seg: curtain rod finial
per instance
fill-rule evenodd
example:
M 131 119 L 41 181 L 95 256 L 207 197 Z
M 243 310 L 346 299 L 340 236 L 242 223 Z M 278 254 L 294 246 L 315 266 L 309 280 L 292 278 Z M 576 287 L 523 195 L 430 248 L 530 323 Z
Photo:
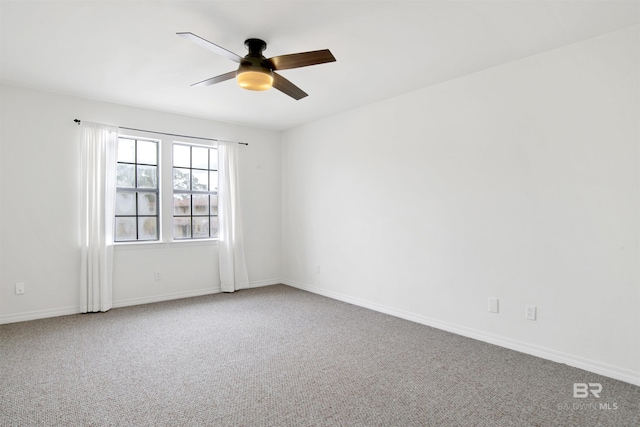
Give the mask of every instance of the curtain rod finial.
M 82 124 L 81 123 L 81 120 L 77 119 L 72 120 L 78 125 Z

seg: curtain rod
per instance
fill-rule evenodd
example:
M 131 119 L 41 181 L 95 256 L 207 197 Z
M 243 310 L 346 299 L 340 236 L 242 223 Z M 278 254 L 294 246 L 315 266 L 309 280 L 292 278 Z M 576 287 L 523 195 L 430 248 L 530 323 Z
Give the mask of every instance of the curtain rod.
M 210 138 L 201 137 L 185 135 L 175 134 L 156 131 L 145 130 L 141 129 L 125 127 L 119 126 L 119 129 L 123 129 L 127 130 L 143 132 L 158 134 L 170 136 L 182 137 L 186 138 L 202 140 L 212 141 L 219 142 L 217 141 L 228 142 L 234 142 L 232 141 L 228 141 Z M 73 119 L 74 122 L 79 125 L 81 124 L 81 120 L 77 119 Z M 248 143 L 240 142 L 236 142 L 239 144 L 248 146 Z

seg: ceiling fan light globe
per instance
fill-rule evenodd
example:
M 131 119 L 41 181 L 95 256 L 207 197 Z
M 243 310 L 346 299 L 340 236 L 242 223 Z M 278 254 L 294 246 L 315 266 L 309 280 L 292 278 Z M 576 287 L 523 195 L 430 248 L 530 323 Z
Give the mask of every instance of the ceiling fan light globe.
M 262 71 L 238 71 L 236 78 L 239 86 L 245 89 L 249 90 L 258 91 L 262 91 L 270 89 L 273 85 L 273 73 L 269 73 Z

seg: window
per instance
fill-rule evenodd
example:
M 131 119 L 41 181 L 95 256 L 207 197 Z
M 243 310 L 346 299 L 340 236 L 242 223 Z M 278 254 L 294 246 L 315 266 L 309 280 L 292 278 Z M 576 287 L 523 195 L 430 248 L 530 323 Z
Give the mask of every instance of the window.
M 126 137 L 118 138 L 116 184 L 115 225 L 115 234 L 114 238 L 115 242 L 132 241 L 142 241 L 159 240 L 159 178 L 158 153 L 159 141 L 155 140 Z
M 201 144 L 142 136 L 128 136 L 120 135 L 118 139 L 117 158 L 115 218 L 114 242 L 119 243 L 201 240 L 206 239 L 217 239 L 219 234 L 218 217 L 218 158 L 217 148 Z
M 174 240 L 213 238 L 218 238 L 218 172 L 217 149 L 203 146 L 173 143 L 173 236 Z

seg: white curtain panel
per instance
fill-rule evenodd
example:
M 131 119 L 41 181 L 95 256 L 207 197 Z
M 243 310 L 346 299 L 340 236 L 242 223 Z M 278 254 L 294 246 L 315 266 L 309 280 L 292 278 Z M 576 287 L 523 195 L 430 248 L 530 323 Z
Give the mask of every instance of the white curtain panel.
M 248 276 L 245 258 L 239 199 L 238 174 L 238 143 L 218 142 L 218 189 L 219 241 L 219 266 L 222 292 L 231 292 L 248 286 Z
M 113 243 L 116 187 L 116 159 L 118 131 L 117 127 L 87 122 L 81 123 L 82 169 L 81 260 L 81 312 L 96 312 L 109 310 L 112 306 Z

